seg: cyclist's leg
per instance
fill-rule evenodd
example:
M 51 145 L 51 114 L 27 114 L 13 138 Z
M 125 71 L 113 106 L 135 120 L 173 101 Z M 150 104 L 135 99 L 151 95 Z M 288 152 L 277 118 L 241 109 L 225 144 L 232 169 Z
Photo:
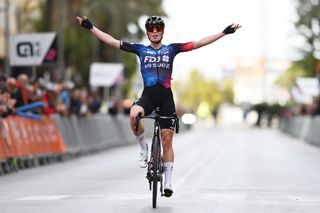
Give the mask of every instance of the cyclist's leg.
M 165 177 L 164 190 L 165 196 L 169 197 L 171 196 L 173 192 L 172 183 L 173 165 L 174 161 L 173 138 L 174 133 L 175 121 L 174 119 L 168 119 L 164 120 L 160 121 L 161 130 L 161 134 L 163 150 L 163 162 Z M 168 95 L 163 103 L 160 108 L 160 115 L 165 116 L 174 116 L 176 112 L 175 110 L 175 106 L 172 94 L 173 93 L 169 92 Z
M 174 132 L 173 130 L 168 128 L 169 129 L 162 129 L 161 131 L 161 135 L 163 150 L 163 162 L 174 162 L 174 155 L 173 146 L 172 144 Z
M 164 119 L 160 121 L 161 132 L 161 136 L 163 148 L 163 162 L 173 162 L 174 160 L 174 153 L 172 143 L 174 133 L 175 123 L 175 119 Z M 176 113 L 175 106 L 172 93 L 171 90 L 167 90 L 161 105 L 160 106 L 160 112 L 159 112 L 161 116 L 174 116 Z
M 161 132 L 163 151 L 163 168 L 165 177 L 164 188 L 164 194 L 166 197 L 170 197 L 173 193 L 172 180 L 173 169 L 174 159 L 174 153 L 173 149 L 172 142 L 174 131 L 171 129 L 162 129 Z
M 136 118 L 139 113 L 142 113 L 142 116 L 149 113 L 151 106 L 147 98 L 142 97 L 134 103 L 130 110 L 130 124 L 131 128 L 139 143 L 141 149 L 140 151 L 139 162 L 138 160 L 139 164 L 140 167 L 145 168 L 147 165 L 148 150 L 148 146 L 145 140 L 144 135 L 144 128 L 142 122 L 139 122 L 139 126 L 137 131 L 135 131 L 135 124 Z

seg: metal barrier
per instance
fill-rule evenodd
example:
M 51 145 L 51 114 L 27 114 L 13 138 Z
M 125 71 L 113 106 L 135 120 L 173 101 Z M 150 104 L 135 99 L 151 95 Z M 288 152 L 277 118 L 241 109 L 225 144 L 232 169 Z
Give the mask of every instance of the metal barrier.
M 111 147 L 124 145 L 129 144 L 133 141 L 132 133 L 128 131 L 129 125 L 129 119 L 126 117 L 116 116 L 118 117 L 112 117 L 108 115 L 95 115 L 88 117 L 80 117 L 72 116 L 67 118 L 56 115 L 52 117 L 56 123 L 59 130 L 68 148 L 68 153 L 78 155 L 85 154 L 106 149 Z
M 62 160 L 69 157 L 75 157 L 107 149 L 118 146 L 122 146 L 132 144 L 136 141 L 129 124 L 129 117 L 124 115 L 118 115 L 114 117 L 104 114 L 97 114 L 87 117 L 80 117 L 74 116 L 66 117 L 62 117 L 58 115 L 44 116 L 39 120 L 16 116 L 11 116 L 0 120 L 0 174 L 18 170 L 19 169 L 28 168 L 39 164 L 42 165 L 58 160 Z M 153 122 L 146 120 L 144 122 L 146 133 L 146 137 L 151 137 L 153 133 Z M 184 125 L 180 125 L 182 131 L 186 129 Z
M 311 116 L 296 116 L 294 117 L 281 119 L 280 124 L 280 130 L 297 138 L 299 138 L 311 144 L 315 145 L 320 146 L 320 116 L 313 117 Z

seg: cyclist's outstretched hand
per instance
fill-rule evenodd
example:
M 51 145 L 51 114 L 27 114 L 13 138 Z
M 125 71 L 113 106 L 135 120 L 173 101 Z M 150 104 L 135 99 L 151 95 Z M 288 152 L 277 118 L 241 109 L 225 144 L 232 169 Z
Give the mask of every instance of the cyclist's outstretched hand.
M 226 34 L 231 34 L 235 32 L 235 31 L 241 27 L 239 24 L 234 24 L 234 23 L 230 25 L 223 30 L 223 32 L 226 36 Z
M 89 30 L 90 30 L 94 27 L 93 26 L 92 24 L 86 16 L 81 17 L 77 16 L 76 18 L 78 21 L 79 25 Z
M 118 40 L 113 37 L 109 34 L 104 32 L 96 27 L 93 26 L 93 25 L 86 16 L 80 17 L 81 16 L 76 16 L 77 22 L 78 20 L 79 25 L 87 29 L 95 36 L 103 42 L 106 43 L 106 44 L 116 48 L 120 48 L 120 40 Z

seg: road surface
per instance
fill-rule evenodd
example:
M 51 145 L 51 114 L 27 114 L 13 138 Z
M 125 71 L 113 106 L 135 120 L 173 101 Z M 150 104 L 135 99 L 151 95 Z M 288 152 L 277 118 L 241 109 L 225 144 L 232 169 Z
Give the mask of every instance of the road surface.
M 271 129 L 262 129 L 243 127 L 203 127 L 178 135 L 174 141 L 175 152 L 174 193 L 171 198 L 160 197 L 158 201 L 158 209 L 152 209 L 151 202 L 151 196 L 145 176 L 145 169 L 138 168 L 137 159 L 139 150 L 137 144 L 126 147 L 122 147 L 107 151 L 46 166 L 23 170 L 9 175 L 0 176 L 0 213 L 107 213 L 142 213 L 146 212 L 181 213 L 197 212 L 210 213 L 216 212 L 221 213 L 247 213 L 300 212 L 313 213 L 320 212 L 320 148 L 312 146 Z

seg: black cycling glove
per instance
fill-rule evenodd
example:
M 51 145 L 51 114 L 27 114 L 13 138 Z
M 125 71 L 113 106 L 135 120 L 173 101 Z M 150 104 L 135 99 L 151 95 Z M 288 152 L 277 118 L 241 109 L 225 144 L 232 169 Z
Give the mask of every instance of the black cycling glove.
M 222 33 L 227 34 L 231 34 L 235 32 L 235 28 L 231 26 L 233 26 L 233 24 L 232 24 L 230 25 L 222 31 L 224 32 Z
M 93 29 L 93 25 L 92 24 L 86 16 L 84 16 L 83 19 L 82 23 L 81 21 L 81 26 L 89 30 Z

